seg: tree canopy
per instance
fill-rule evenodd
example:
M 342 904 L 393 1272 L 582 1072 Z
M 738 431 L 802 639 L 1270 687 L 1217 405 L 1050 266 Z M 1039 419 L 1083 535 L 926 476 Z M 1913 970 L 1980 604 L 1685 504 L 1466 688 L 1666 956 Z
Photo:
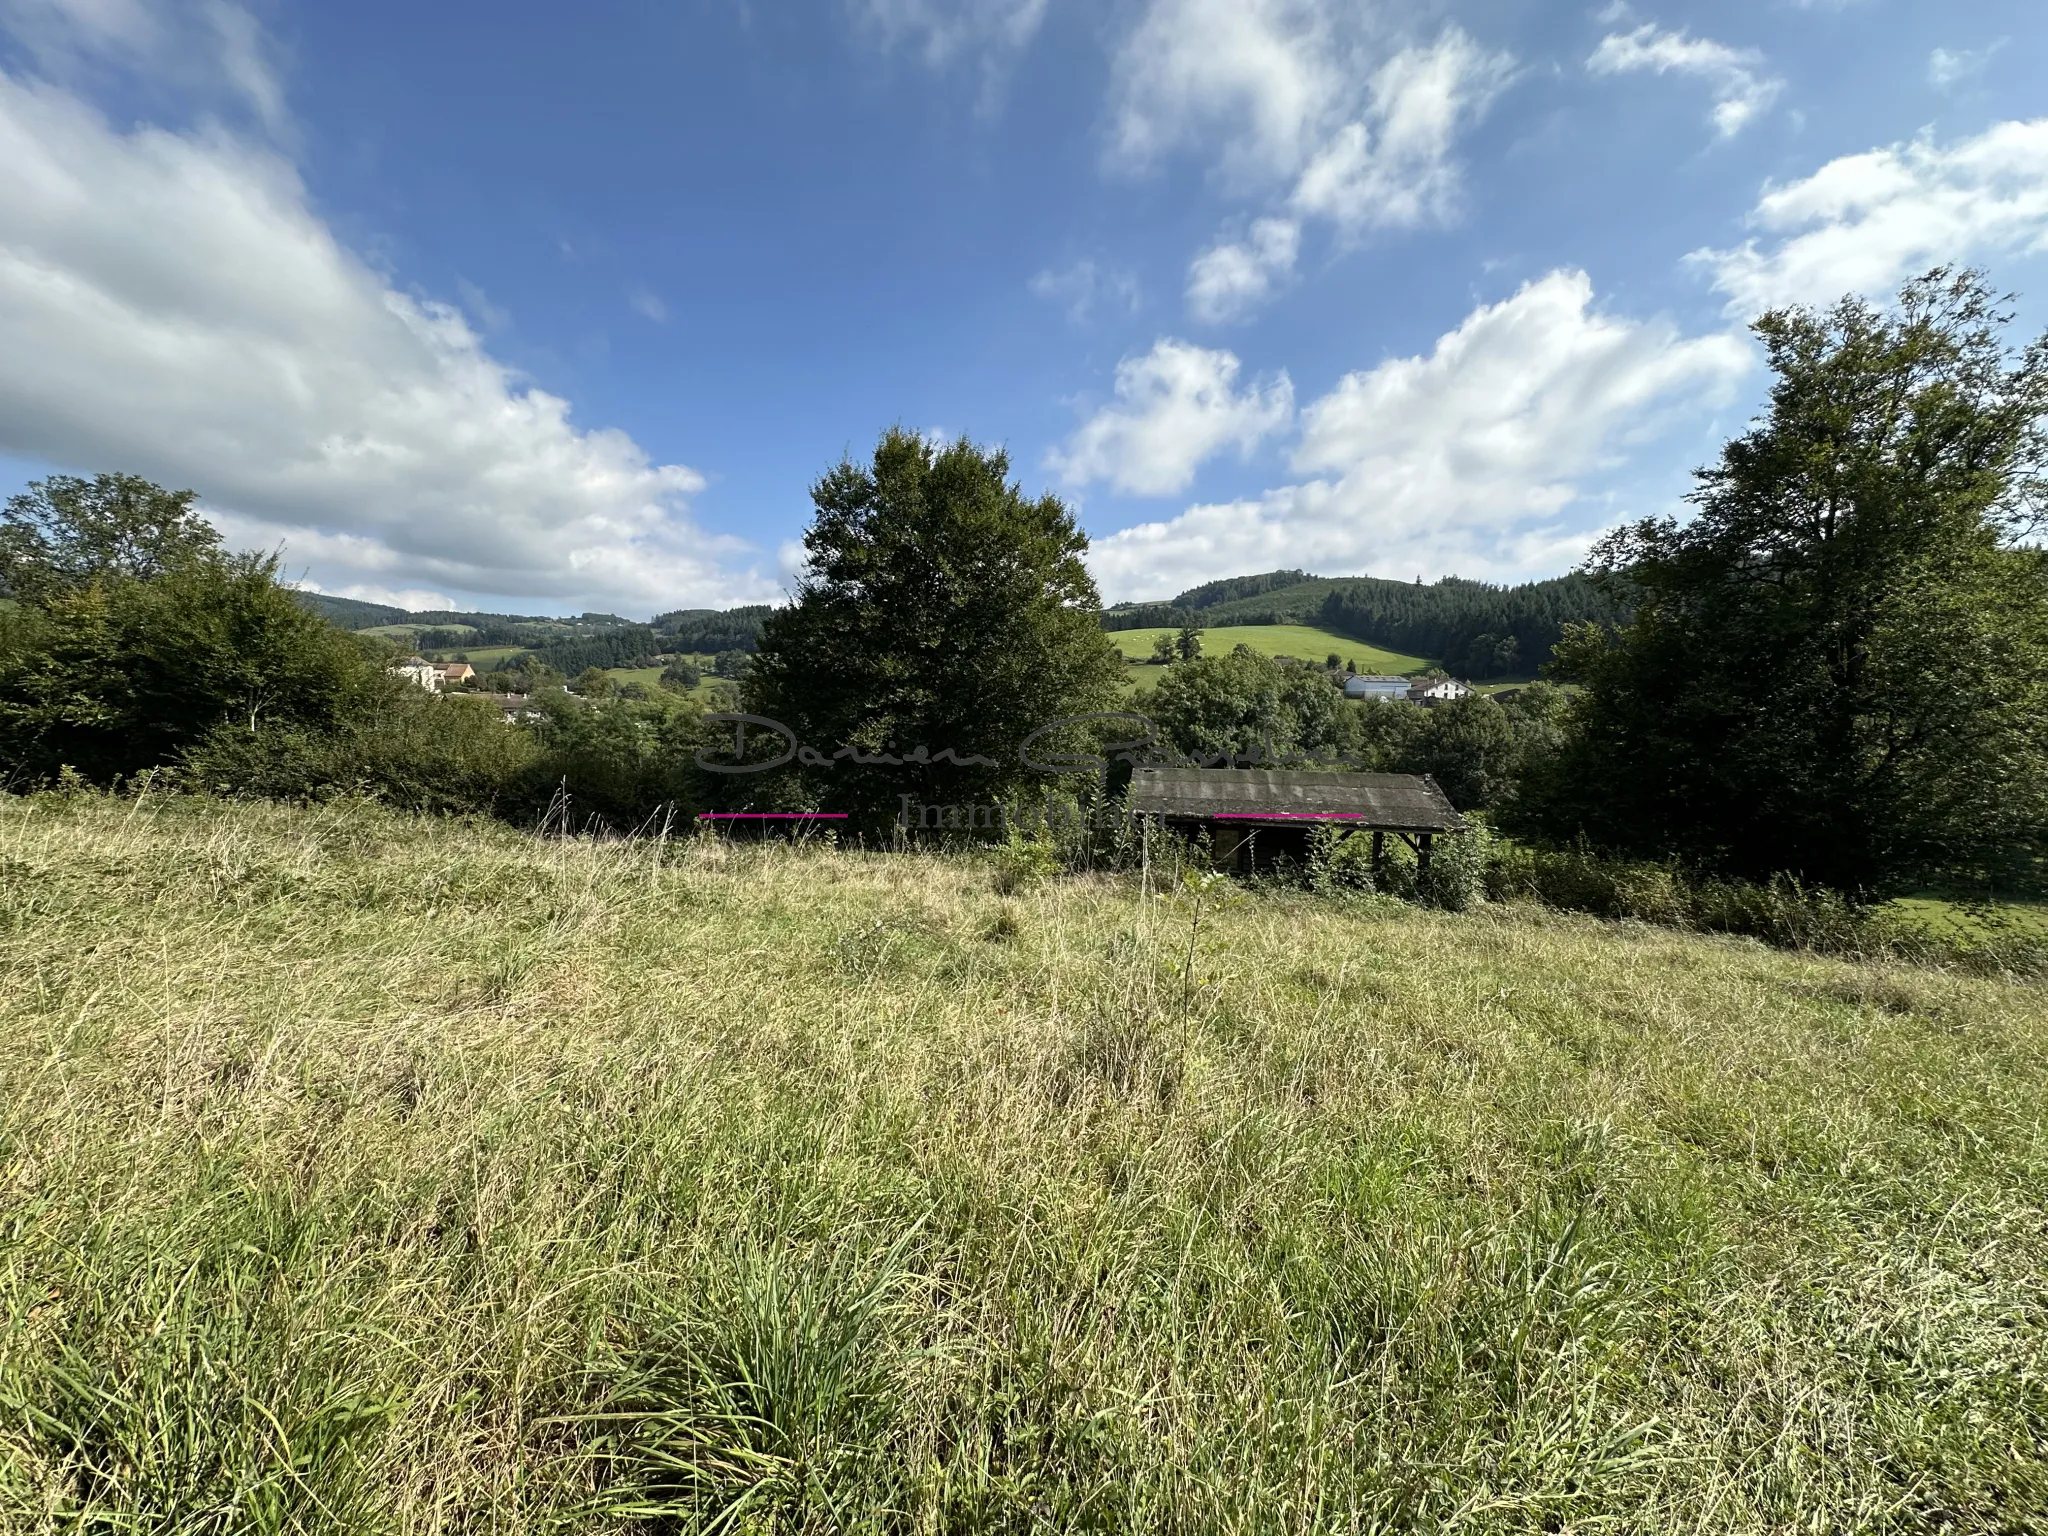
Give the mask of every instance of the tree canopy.
M 748 710 L 784 723 L 822 754 L 850 745 L 868 754 L 953 753 L 993 760 L 996 768 L 940 763 L 814 768 L 804 784 L 820 802 L 871 816 L 893 809 L 901 792 L 929 801 L 999 794 L 1025 777 L 1018 752 L 1035 731 L 1064 718 L 1114 708 L 1122 663 L 1095 620 L 1100 599 L 1082 558 L 1088 542 L 1069 510 L 1055 496 L 1029 497 L 1010 479 L 1007 453 L 961 441 L 941 446 L 898 428 L 884 434 L 867 465 L 845 460 L 812 487 L 815 517 L 804 539 L 809 563 L 792 604 L 769 615 L 744 686 Z
M 198 495 L 192 490 L 169 491 L 133 474 L 111 473 L 87 479 L 59 475 L 31 483 L 25 492 L 9 498 L 0 512 L 0 591 L 25 603 L 40 603 L 104 577 L 148 578 L 219 547 L 219 533 L 192 510 Z
M 1560 669 L 1586 684 L 1568 744 L 1533 808 L 1548 830 L 1754 876 L 1782 871 L 1870 895 L 1929 881 L 2023 879 L 2043 853 L 2048 798 L 2048 556 L 2035 544 L 2048 451 L 2048 340 L 2017 351 L 2004 340 L 2011 316 L 1977 273 L 1939 270 L 1908 285 L 1889 312 L 1850 298 L 1825 313 L 1789 307 L 1755 323 L 1776 378 L 1767 414 L 1699 475 L 1692 520 L 1647 520 L 1613 534 L 1593 555 L 1591 570 L 1635 615 L 1616 631 L 1581 625 L 1559 649 Z
M 1228 654 L 1182 660 L 1170 669 L 1153 693 L 1146 711 L 1176 751 L 1204 762 L 1223 758 L 1296 759 L 1331 759 L 1352 745 L 1342 696 L 1321 673 L 1260 656 L 1241 645 Z

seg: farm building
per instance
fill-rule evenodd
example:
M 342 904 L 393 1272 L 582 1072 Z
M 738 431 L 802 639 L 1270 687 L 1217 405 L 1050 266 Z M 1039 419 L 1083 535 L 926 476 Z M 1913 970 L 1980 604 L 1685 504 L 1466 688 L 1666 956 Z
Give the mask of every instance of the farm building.
M 1475 691 L 1468 685 L 1454 679 L 1441 679 L 1430 682 L 1419 683 L 1407 690 L 1406 697 L 1411 701 L 1427 705 L 1471 697 Z
M 1248 874 L 1286 860 L 1305 862 L 1314 829 L 1329 826 L 1340 839 L 1370 833 L 1375 868 L 1383 856 L 1387 836 L 1407 842 L 1426 866 L 1435 837 L 1462 832 L 1466 823 L 1431 778 L 1424 776 L 1348 772 L 1136 767 L 1127 797 L 1130 814 L 1181 833 L 1206 835 L 1217 865 Z
M 1352 674 L 1344 679 L 1343 690 L 1347 699 L 1380 698 L 1399 700 L 1407 698 L 1411 682 L 1405 677 L 1386 675 Z

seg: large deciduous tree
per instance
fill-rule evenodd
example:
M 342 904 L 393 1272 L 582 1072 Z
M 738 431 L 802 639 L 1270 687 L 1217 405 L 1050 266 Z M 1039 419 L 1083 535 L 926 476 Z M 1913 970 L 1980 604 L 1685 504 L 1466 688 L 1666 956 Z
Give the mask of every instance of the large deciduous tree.
M 10 501 L 0 522 L 0 567 L 16 605 L 0 614 L 0 783 L 34 782 L 66 766 L 99 780 L 168 764 L 218 726 L 254 732 L 271 723 L 327 728 L 393 687 L 354 639 L 321 620 L 277 581 L 275 557 L 222 553 L 214 530 L 191 513 L 192 493 L 168 492 L 130 475 L 103 475 L 92 481 L 53 476 Z
M 1699 475 L 1692 519 L 1644 521 L 1610 536 L 1589 564 L 1635 613 L 1618 632 L 1579 626 L 1559 649 L 1561 669 L 1585 683 L 1568 746 L 1532 803 L 1548 830 L 1755 876 L 1784 871 L 1871 896 L 1925 882 L 2018 880 L 2038 870 L 2048 819 L 2048 557 L 2036 544 L 2048 456 L 2048 339 L 2017 351 L 2004 341 L 2011 316 L 1976 273 L 1939 270 L 1908 285 L 1888 312 L 1850 298 L 1823 314 L 1797 307 L 1768 313 L 1754 325 L 1777 377 L 1767 414 Z
M 39 603 L 104 577 L 147 579 L 219 546 L 219 533 L 194 512 L 195 491 L 169 491 L 130 473 L 99 474 L 90 480 L 61 475 L 34 482 L 0 508 L 0 592 L 27 603 Z
M 1228 654 L 1181 661 L 1161 680 L 1145 707 L 1175 751 L 1201 762 L 1279 763 L 1291 760 L 1331 760 L 1351 746 L 1353 729 L 1341 696 L 1322 673 L 1261 657 L 1242 644 Z
M 1029 777 L 1019 752 L 1035 731 L 1064 718 L 1115 708 L 1121 659 L 1095 620 L 1100 598 L 1083 561 L 1088 539 L 1056 497 L 1028 498 L 1010 478 L 1007 454 L 961 440 L 945 447 L 896 428 L 883 435 L 869 463 L 841 462 L 812 488 L 816 516 L 804 539 L 808 562 L 793 603 L 769 616 L 745 681 L 748 711 L 780 721 L 821 756 L 852 746 L 867 756 L 987 758 L 997 767 L 930 761 L 861 765 L 844 756 L 803 775 L 806 796 L 880 824 L 907 793 L 922 801 L 955 803 L 1004 794 Z

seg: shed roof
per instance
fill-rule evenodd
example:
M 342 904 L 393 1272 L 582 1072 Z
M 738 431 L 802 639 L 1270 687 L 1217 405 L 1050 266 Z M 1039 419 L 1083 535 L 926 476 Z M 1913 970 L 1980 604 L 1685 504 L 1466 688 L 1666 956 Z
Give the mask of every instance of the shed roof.
M 1139 767 L 1133 771 L 1128 803 L 1131 812 L 1183 819 L 1289 822 L 1325 818 L 1364 828 L 1416 832 L 1456 832 L 1466 824 L 1432 780 L 1424 776 L 1343 772 Z

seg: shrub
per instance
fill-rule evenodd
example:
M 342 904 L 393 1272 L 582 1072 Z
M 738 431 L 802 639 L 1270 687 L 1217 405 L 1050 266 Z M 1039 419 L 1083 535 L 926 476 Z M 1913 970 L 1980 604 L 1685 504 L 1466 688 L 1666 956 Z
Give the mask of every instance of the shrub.
M 393 690 L 380 709 L 326 732 L 287 724 L 251 730 L 239 725 L 219 726 L 184 756 L 183 775 L 188 787 L 216 793 L 293 800 L 321 799 L 354 794 L 368 795 L 404 809 L 443 812 L 515 812 L 531 799 L 542 756 L 533 734 L 505 723 L 499 710 L 485 701 L 433 696 L 408 685 Z

